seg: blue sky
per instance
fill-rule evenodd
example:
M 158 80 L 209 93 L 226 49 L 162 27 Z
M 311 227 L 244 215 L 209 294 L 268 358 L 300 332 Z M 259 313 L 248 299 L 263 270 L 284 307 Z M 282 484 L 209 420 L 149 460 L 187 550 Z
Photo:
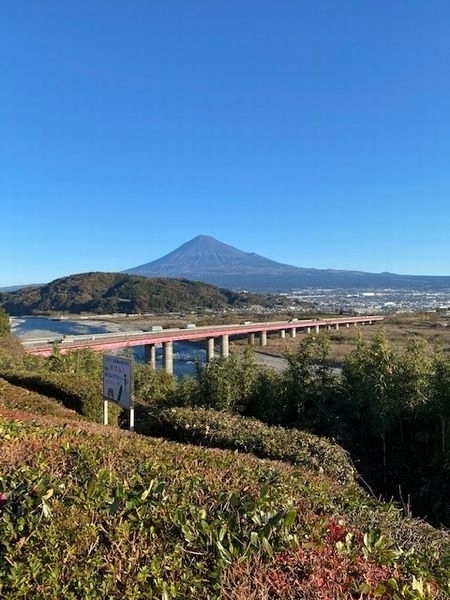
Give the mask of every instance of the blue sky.
M 450 2 L 446 0 L 288 0 L 275 1 L 145 0 L 13 0 L 0 6 L 0 190 L 2 222 L 0 241 L 0 286 L 49 281 L 62 276 L 90 271 L 119 271 L 158 259 L 199 234 L 210 235 L 234 247 L 297 266 L 415 274 L 450 274 Z

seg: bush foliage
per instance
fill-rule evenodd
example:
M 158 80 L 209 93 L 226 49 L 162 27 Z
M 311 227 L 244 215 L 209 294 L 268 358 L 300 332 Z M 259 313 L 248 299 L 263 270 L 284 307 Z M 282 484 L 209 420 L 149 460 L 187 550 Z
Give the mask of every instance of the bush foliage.
M 444 353 L 438 345 L 432 347 L 419 337 L 411 338 L 404 348 L 398 349 L 381 334 L 368 343 L 361 337 L 340 371 L 331 364 L 327 334 L 309 336 L 300 341 L 297 350 L 287 355 L 288 366 L 281 374 L 256 368 L 248 351 L 241 357 L 234 356 L 231 360 L 221 359 L 199 367 L 195 378 L 183 381 L 173 399 L 176 405 L 207 407 L 249 417 L 255 417 L 271 425 L 303 430 L 335 440 L 348 450 L 361 476 L 377 493 L 388 499 L 394 497 L 403 502 L 407 499 L 409 509 L 437 524 L 450 525 L 450 356 Z
M 39 373 L 33 374 L 20 372 L 12 373 L 3 372 L 2 377 L 9 382 L 15 385 L 54 399 L 62 403 L 65 407 L 75 411 L 93 422 L 103 423 L 103 394 L 100 381 L 93 379 L 88 376 L 82 376 L 78 374 L 62 373 Z M 109 424 L 117 426 L 121 408 L 110 404 L 108 414 Z
M 251 352 L 199 366 L 196 375 L 177 384 L 173 378 L 144 366 L 135 367 L 136 427 L 145 437 L 94 424 L 102 421 L 101 356 L 86 352 L 61 356 L 57 349 L 45 360 L 6 350 L 10 341 L 0 344 L 0 557 L 0 597 L 10 600 L 18 598 L 159 598 L 247 599 L 360 598 L 432 599 L 450 597 L 450 543 L 449 534 L 413 520 L 391 503 L 381 504 L 356 484 L 354 466 L 345 450 L 315 433 L 337 439 L 358 459 L 357 468 L 388 494 L 399 479 L 413 492 L 428 498 L 427 508 L 444 517 L 448 499 L 449 429 L 448 416 L 450 360 L 438 347 L 432 348 L 415 339 L 401 352 L 380 336 L 369 344 L 361 340 L 339 374 L 329 366 L 326 338 L 307 338 L 288 358 L 288 368 L 282 374 L 256 368 Z
M 448 538 L 401 518 L 399 512 L 377 503 L 352 484 L 347 485 L 297 466 L 257 459 L 252 456 L 155 440 L 99 427 L 96 432 L 82 424 L 52 425 L 2 417 L 0 412 L 0 433 L 4 442 L 0 459 L 0 489 L 2 501 L 0 527 L 0 596 L 6 600 L 20 598 L 67 599 L 142 598 L 244 598 L 246 589 L 268 590 L 268 597 L 287 598 L 359 597 L 364 598 L 436 598 L 448 594 Z M 407 537 L 412 526 L 417 534 L 413 545 Z M 365 520 L 371 520 L 371 530 L 364 527 Z M 358 511 L 364 505 L 364 520 Z
M 302 431 L 266 425 L 255 419 L 234 416 L 210 409 L 180 407 L 154 410 L 150 409 L 138 411 L 136 431 L 148 435 L 159 436 L 185 443 L 199 444 L 204 446 L 228 449 L 246 453 L 251 453 L 258 457 L 284 461 L 295 465 L 299 465 L 316 472 L 325 473 L 339 482 L 348 483 L 354 480 L 355 472 L 347 454 L 338 446 L 324 439 Z

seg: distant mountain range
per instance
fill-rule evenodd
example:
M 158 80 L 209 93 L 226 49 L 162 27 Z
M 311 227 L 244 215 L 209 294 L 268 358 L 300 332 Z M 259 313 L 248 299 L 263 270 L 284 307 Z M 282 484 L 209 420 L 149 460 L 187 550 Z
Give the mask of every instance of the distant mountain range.
M 181 278 L 209 283 L 220 287 L 237 290 L 247 290 L 257 292 L 289 292 L 296 289 L 313 288 L 342 288 L 361 289 L 398 288 L 423 290 L 450 288 L 450 276 L 429 276 L 399 275 L 391 273 L 374 273 L 346 270 L 303 268 L 277 262 L 253 253 L 246 253 L 206 235 L 199 235 L 168 254 L 152 262 L 128 269 L 124 273 L 153 277 L 166 277 Z

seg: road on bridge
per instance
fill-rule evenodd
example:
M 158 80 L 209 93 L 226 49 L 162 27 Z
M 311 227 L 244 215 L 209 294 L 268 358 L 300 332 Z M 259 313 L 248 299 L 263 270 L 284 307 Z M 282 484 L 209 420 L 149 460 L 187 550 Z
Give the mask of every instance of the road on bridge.
M 342 326 L 371 324 L 373 322 L 382 320 L 383 316 L 375 315 L 326 319 L 317 319 L 265 322 L 250 322 L 242 324 L 232 324 L 212 326 L 192 327 L 181 329 L 166 329 L 158 331 L 135 331 L 80 335 L 74 336 L 27 339 L 22 342 L 27 351 L 33 354 L 48 356 L 53 352 L 53 343 L 58 343 L 60 351 L 64 353 L 85 348 L 101 351 L 110 351 L 126 347 L 162 344 L 169 342 L 186 341 L 196 341 L 214 338 L 218 338 L 256 334 L 263 335 L 273 332 L 290 332 L 293 337 L 297 331 L 305 330 L 309 332 L 313 328 L 316 332 L 321 328 L 338 328 Z

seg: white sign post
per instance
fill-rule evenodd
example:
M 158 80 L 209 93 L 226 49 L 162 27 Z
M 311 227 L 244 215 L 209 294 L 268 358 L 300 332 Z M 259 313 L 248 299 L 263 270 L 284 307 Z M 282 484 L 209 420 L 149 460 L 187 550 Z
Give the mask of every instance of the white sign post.
M 129 410 L 129 426 L 130 430 L 134 430 L 134 409 L 133 386 L 133 362 L 131 358 L 126 358 L 113 355 L 103 355 L 103 388 L 104 410 L 104 424 L 108 424 L 108 401 L 115 402 L 124 408 Z

